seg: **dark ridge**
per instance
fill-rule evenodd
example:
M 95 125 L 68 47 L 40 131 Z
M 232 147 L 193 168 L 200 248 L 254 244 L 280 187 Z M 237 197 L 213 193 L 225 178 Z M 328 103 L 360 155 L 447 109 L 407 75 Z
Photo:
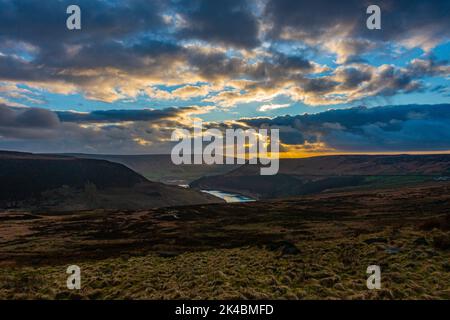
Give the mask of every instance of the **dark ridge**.
M 0 200 L 7 200 L 9 199 L 20 200 L 31 197 L 39 196 L 43 191 L 59 188 L 65 186 L 79 189 L 90 183 L 94 184 L 98 189 L 111 188 L 128 188 L 147 180 L 130 169 L 122 165 L 102 160 L 78 159 L 69 157 L 51 156 L 43 156 L 26 153 L 6 152 L 0 152 Z

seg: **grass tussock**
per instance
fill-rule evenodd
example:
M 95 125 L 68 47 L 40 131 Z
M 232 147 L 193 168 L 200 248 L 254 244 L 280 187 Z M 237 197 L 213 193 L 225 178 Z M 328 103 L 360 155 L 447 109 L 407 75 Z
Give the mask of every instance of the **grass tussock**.
M 172 257 L 162 257 L 156 253 L 137 257 L 126 256 L 80 263 L 82 270 L 82 289 L 78 291 L 67 290 L 65 286 L 66 277 L 65 266 L 11 268 L 4 269 L 0 281 L 0 299 L 26 299 L 30 298 L 47 299 L 449 299 L 450 255 L 448 251 L 437 249 L 433 246 L 417 246 L 414 242 L 418 235 L 416 230 L 403 230 L 400 240 L 389 244 L 381 243 L 367 245 L 362 238 L 349 240 L 295 243 L 299 250 L 299 254 L 283 254 L 282 249 L 276 250 L 266 247 L 249 247 L 213 250 L 183 254 Z M 380 264 L 382 272 L 382 290 L 368 290 L 366 286 L 366 267 L 372 264 Z M 397 246 L 401 249 L 394 254 L 387 251 L 390 246 Z M 383 235 L 387 237 L 391 231 L 386 231 Z

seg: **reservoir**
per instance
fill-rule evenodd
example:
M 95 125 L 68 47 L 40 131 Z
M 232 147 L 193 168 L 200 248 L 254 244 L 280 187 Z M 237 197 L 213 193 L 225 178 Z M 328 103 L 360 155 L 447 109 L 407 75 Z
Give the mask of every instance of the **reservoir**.
M 246 202 L 251 202 L 255 201 L 254 199 L 241 195 L 221 191 L 213 190 L 201 190 L 202 192 L 207 193 L 222 199 L 226 201 L 227 203 Z
M 256 200 L 242 195 L 226 192 L 215 190 L 199 190 L 202 192 L 207 193 L 222 199 L 226 201 L 227 203 L 246 202 L 252 202 Z M 189 188 L 191 187 L 187 184 L 181 184 L 178 186 L 185 188 Z

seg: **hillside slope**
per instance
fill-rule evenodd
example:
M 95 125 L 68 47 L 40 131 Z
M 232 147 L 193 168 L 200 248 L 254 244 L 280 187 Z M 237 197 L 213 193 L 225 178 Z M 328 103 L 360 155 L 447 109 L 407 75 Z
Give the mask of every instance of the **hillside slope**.
M 442 178 L 446 180 L 450 173 L 450 155 L 341 155 L 337 156 L 326 156 L 296 159 L 281 159 L 279 174 L 272 176 L 261 176 L 259 165 L 245 165 L 226 174 L 210 177 L 204 177 L 190 183 L 193 188 L 219 190 L 241 194 L 260 199 L 276 198 L 317 193 L 338 189 L 356 187 L 362 187 L 367 188 L 373 186 L 377 187 L 414 184 Z
M 99 208 L 124 209 L 134 209 L 178 205 L 222 202 L 217 198 L 192 190 L 151 182 L 132 170 L 122 165 L 102 160 L 83 159 L 61 156 L 39 155 L 23 153 L 0 152 L 0 207 L 6 208 L 29 207 L 39 209 L 70 210 L 79 210 Z
M 300 175 L 395 175 L 433 175 L 450 174 L 450 155 L 446 154 L 440 155 L 350 155 L 322 156 L 306 158 L 288 159 L 281 159 L 279 174 Z M 243 175 L 250 175 L 259 174 L 259 166 L 246 165 L 228 174 L 234 176 Z

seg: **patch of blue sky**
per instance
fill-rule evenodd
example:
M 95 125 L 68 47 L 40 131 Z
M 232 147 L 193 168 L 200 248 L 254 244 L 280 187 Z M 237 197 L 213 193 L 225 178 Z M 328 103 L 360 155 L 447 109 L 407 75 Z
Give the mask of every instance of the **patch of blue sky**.
M 439 60 L 444 61 L 448 61 L 450 57 L 450 40 L 442 43 L 432 50 L 433 55 Z
M 413 59 L 420 58 L 424 53 L 423 49 L 417 48 L 409 49 L 392 45 L 387 45 L 387 47 L 383 49 L 379 49 L 363 55 L 359 56 L 369 64 L 376 67 L 387 64 L 392 65 L 390 64 L 400 67 L 404 67 L 410 63 Z
M 408 65 L 413 59 L 424 58 L 428 55 L 430 55 L 438 61 L 448 61 L 450 54 L 450 41 L 446 41 L 438 45 L 429 52 L 426 52 L 422 49 L 418 47 L 409 49 L 395 44 L 388 45 L 382 50 L 375 50 L 369 53 L 367 53 L 359 56 L 373 66 L 379 66 L 385 64 L 392 64 L 401 67 Z
M 167 85 L 161 84 L 157 85 L 153 85 L 152 88 L 162 90 L 171 93 L 176 90 L 182 88 L 186 86 L 202 86 L 210 84 L 207 82 L 192 82 L 190 83 L 185 83 L 177 85 Z
M 87 112 L 95 110 L 101 110 L 116 109 L 117 105 L 105 102 L 86 99 L 83 95 L 79 94 L 70 94 L 66 95 L 46 92 L 42 94 L 46 99 L 47 103 L 41 107 L 53 110 L 64 111 L 72 110 L 82 112 Z
M 17 56 L 21 58 L 20 59 L 24 60 L 28 62 L 30 62 L 34 60 L 35 59 L 35 55 L 31 53 L 26 51 L 23 51 L 17 54 Z

